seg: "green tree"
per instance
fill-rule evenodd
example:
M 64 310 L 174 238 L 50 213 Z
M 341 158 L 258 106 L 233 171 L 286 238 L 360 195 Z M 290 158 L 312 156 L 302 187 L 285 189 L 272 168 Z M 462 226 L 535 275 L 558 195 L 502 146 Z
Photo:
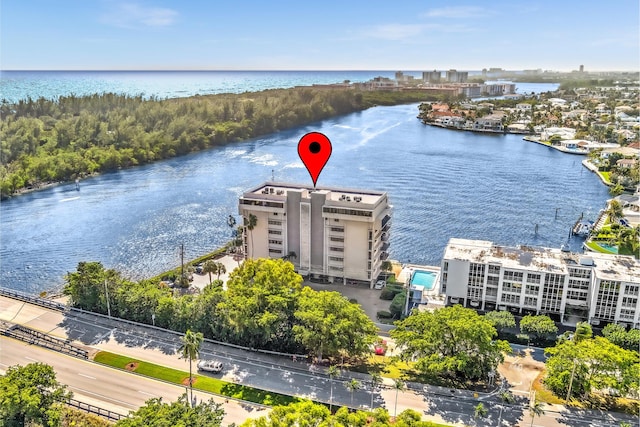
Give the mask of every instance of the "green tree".
M 217 280 L 220 280 L 220 277 L 221 275 L 226 273 L 227 272 L 226 268 L 224 264 L 220 262 L 216 262 L 216 269 L 215 273 L 217 274 Z
M 485 408 L 483 403 L 478 403 L 474 408 L 474 418 L 483 418 L 488 414 L 488 410 Z
M 605 212 L 607 218 L 611 224 L 616 224 L 618 220 L 623 217 L 623 209 L 621 204 L 618 200 L 614 199 L 609 202 L 607 210 Z
M 510 352 L 512 348 L 504 341 L 495 339 L 497 333 L 491 322 L 473 310 L 458 305 L 429 311 L 417 312 L 396 323 L 397 327 L 390 333 L 398 348 L 403 348 L 401 358 L 405 360 L 417 358 L 415 368 L 426 374 L 453 379 L 460 379 L 474 381 L 486 378 L 489 372 L 496 370 L 498 364 L 504 360 L 504 352 Z
M 207 273 L 209 277 L 209 283 L 212 283 L 212 274 L 214 274 L 218 273 L 218 263 L 211 259 L 204 262 L 202 271 L 204 272 L 202 273 Z
M 541 338 L 550 336 L 558 332 L 558 329 L 552 319 L 545 315 L 539 315 L 535 316 L 527 315 L 520 320 L 520 328 L 522 332 L 533 336 L 537 340 Z
M 326 406 L 314 403 L 310 401 L 303 401 L 284 406 L 275 406 L 268 415 L 255 419 L 249 419 L 242 424 L 241 427 L 281 427 L 285 425 L 290 426 L 319 426 L 326 422 L 332 418 L 331 413 Z
M 191 401 L 193 401 L 193 391 L 192 387 L 193 383 L 192 368 L 192 362 L 198 359 L 201 345 L 203 341 L 203 334 L 199 332 L 195 333 L 188 329 L 185 334 L 181 339 L 182 343 L 178 350 L 181 358 L 189 360 L 189 385 Z
M 487 312 L 484 316 L 484 318 L 491 322 L 491 323 L 496 329 L 499 332 L 506 328 L 511 328 L 515 327 L 515 319 L 512 313 L 506 310 L 504 311 L 493 311 Z
M 252 231 L 253 231 L 257 224 L 257 217 L 253 214 L 249 214 L 249 216 L 244 218 L 244 224 L 246 229 L 249 230 L 251 238 L 251 257 L 253 257 L 254 249 L 253 235 Z
M 351 405 L 353 408 L 353 399 L 355 391 L 360 390 L 361 386 L 361 383 L 357 380 L 355 378 L 351 378 L 349 381 L 345 382 L 345 387 L 348 389 L 351 394 Z
M 226 299 L 217 305 L 217 309 L 224 318 L 229 341 L 253 348 L 271 348 L 283 351 L 294 351 L 298 350 L 291 327 L 297 322 L 294 315 L 297 309 L 301 291 L 302 277 L 295 272 L 291 263 L 278 259 L 249 259 L 231 273 L 227 285 Z
M 599 337 L 582 339 L 577 342 L 573 340 L 560 341 L 557 345 L 546 349 L 545 353 L 548 357 L 545 363 L 547 372 L 544 382 L 556 395 L 563 397 L 579 396 L 583 399 L 587 399 L 594 390 L 612 389 L 623 395 L 638 390 L 640 375 L 639 356 L 637 352 L 622 349 L 605 338 Z
M 16 365 L 7 368 L 5 375 L 0 376 L 0 425 L 10 427 L 19 427 L 35 423 L 47 426 L 57 426 L 61 416 L 61 405 L 72 397 L 72 393 L 67 391 L 65 386 L 60 384 L 56 379 L 55 372 L 51 366 L 41 363 L 32 363 L 25 366 Z
M 146 401 L 144 406 L 140 407 L 137 411 L 133 412 L 129 418 L 122 419 L 116 423 L 116 427 L 167 427 L 171 426 L 192 427 L 217 427 L 221 425 L 224 414 L 224 411 L 220 404 L 215 403 L 212 399 L 206 402 L 202 401 L 192 407 L 188 401 L 188 397 L 186 393 L 179 397 L 177 401 L 170 403 L 163 403 L 161 398 L 154 398 Z
M 326 356 L 333 357 L 338 356 L 342 350 L 349 356 L 360 356 L 368 353 L 377 335 L 377 329 L 373 323 L 359 305 L 350 303 L 346 298 L 337 292 L 317 291 L 305 286 L 300 296 L 298 309 L 295 313 L 296 324 L 292 327 L 295 339 L 316 355 L 319 361 Z
M 544 409 L 544 405 L 540 402 L 535 402 L 534 404 L 529 407 L 529 413 L 531 417 L 531 427 L 533 426 L 534 419 L 537 415 L 537 417 L 541 417 L 545 413 Z
M 628 350 L 633 350 L 637 351 L 640 344 L 640 330 L 636 329 L 632 329 L 627 332 L 625 328 L 621 325 L 612 323 L 605 326 L 602 331 L 603 336 L 612 343 Z

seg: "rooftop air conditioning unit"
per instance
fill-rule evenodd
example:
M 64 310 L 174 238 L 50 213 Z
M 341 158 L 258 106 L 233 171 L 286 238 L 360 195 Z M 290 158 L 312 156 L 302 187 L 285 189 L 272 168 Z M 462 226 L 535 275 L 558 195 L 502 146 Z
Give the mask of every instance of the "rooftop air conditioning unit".
M 349 196 L 348 196 L 345 198 L 347 199 L 345 200 L 350 202 L 351 201 L 351 197 Z
M 593 258 L 589 257 L 581 257 L 579 260 L 579 264 L 585 266 L 592 266 L 594 265 L 594 261 Z

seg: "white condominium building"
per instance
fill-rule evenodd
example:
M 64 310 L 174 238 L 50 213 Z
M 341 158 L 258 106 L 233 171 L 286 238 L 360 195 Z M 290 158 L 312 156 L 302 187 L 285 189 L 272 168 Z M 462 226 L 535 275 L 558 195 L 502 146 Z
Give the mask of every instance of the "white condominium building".
M 256 222 L 252 230 L 245 226 L 243 235 L 245 256 L 253 258 L 288 258 L 299 273 L 334 282 L 345 283 L 349 281 L 366 282 L 371 287 L 380 273 L 382 262 L 388 258 L 389 237 L 392 207 L 385 192 L 317 187 L 283 183 L 267 182 L 244 193 L 239 200 L 239 211 L 247 225 L 251 215 L 255 217 Z
M 454 239 L 447 244 L 441 266 L 441 289 L 446 295 L 448 304 L 458 304 L 484 311 L 507 310 L 522 314 L 545 314 L 563 323 L 574 324 L 580 321 L 587 321 L 594 325 L 603 325 L 607 323 L 623 323 L 636 328 L 640 327 L 640 262 L 632 256 L 609 255 L 597 253 L 577 254 L 549 248 L 513 247 L 502 247 L 487 241 Z

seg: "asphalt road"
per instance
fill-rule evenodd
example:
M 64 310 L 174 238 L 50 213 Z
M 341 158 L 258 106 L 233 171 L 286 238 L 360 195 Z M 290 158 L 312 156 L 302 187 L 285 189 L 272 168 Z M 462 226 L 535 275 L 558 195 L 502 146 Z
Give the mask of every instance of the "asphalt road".
M 224 363 L 223 373 L 215 375 L 229 381 L 273 391 L 351 407 L 368 407 L 372 404 L 367 374 L 347 373 L 331 381 L 324 368 L 281 357 L 247 351 L 205 342 L 201 350 L 201 358 L 216 358 Z M 111 351 L 187 371 L 189 363 L 176 356 L 180 335 L 146 327 L 133 326 L 121 321 L 88 314 L 72 313 L 65 314 L 0 297 L 0 320 L 7 320 L 85 344 L 89 348 Z M 173 400 L 185 390 L 181 387 L 147 379 L 23 344 L 14 342 L 22 352 L 16 350 L 11 360 L 3 347 L 0 353 L 0 368 L 15 363 L 29 363 L 27 357 L 35 358 L 35 349 L 57 357 L 45 357 L 42 361 L 56 360 L 55 370 L 61 372 L 59 379 L 75 388 L 74 392 L 88 399 L 87 403 L 103 401 L 120 408 L 122 413 L 140 405 L 155 393 L 166 393 L 162 398 Z M 457 391 L 455 395 L 408 391 L 396 393 L 393 389 L 374 390 L 374 406 L 386 407 L 392 415 L 408 408 L 420 411 L 429 419 L 438 422 L 484 426 L 529 426 L 531 422 L 525 400 L 519 401 L 518 405 L 503 405 L 495 394 L 474 399 L 470 392 Z M 601 427 L 618 425 L 609 413 L 598 413 L 594 411 L 553 412 L 562 409 L 549 407 L 544 416 L 535 419 L 534 425 L 546 426 Z M 351 394 L 344 385 L 352 376 L 358 379 L 366 387 Z M 480 400 L 488 410 L 487 418 L 473 419 L 474 408 Z M 261 415 L 255 409 L 247 410 L 233 404 L 244 411 L 228 415 L 247 418 Z M 109 386 L 112 376 L 127 385 L 126 394 L 117 386 Z M 85 372 L 78 364 L 96 366 L 101 376 Z M 542 356 L 541 349 L 534 349 L 534 358 Z M 14 341 L 3 337 L 1 343 L 10 342 Z M 137 378 L 134 387 L 131 378 Z M 621 415 L 620 419 L 633 419 Z
M 9 366 L 40 362 L 48 364 L 55 369 L 57 378 L 62 384 L 67 384 L 77 400 L 95 405 L 124 415 L 143 405 L 146 400 L 155 397 L 160 397 L 167 402 L 174 401 L 185 392 L 185 388 L 107 367 L 98 364 L 61 354 L 6 337 L 0 337 L 0 369 L 5 370 Z M 224 399 L 200 392 L 193 392 L 199 400 L 214 398 L 217 403 L 221 403 L 226 413 L 224 423 L 241 423 L 249 417 L 265 415 L 269 412 L 265 409 L 249 408 L 232 401 L 225 403 Z

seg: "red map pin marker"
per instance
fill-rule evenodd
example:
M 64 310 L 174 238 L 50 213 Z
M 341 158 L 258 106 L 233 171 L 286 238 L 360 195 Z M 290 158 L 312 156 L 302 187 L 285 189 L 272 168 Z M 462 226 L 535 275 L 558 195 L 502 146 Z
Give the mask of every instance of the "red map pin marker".
M 298 153 L 300 158 L 307 169 L 313 181 L 314 187 L 315 188 L 317 180 L 322 170 L 331 156 L 332 150 L 332 146 L 330 141 L 324 134 L 317 132 L 309 132 L 300 139 L 298 146 Z

